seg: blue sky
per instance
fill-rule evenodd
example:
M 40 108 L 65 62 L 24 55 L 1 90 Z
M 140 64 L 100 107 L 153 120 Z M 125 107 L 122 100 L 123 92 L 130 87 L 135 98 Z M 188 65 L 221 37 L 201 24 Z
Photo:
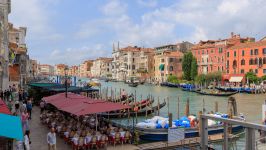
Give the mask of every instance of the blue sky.
M 30 57 L 37 60 L 41 63 L 55 64 L 60 63 L 65 63 L 71 65 L 78 64 L 87 59 L 94 59 L 101 56 L 111 56 L 112 44 L 119 41 L 121 46 L 136 45 L 143 47 L 153 47 L 165 44 L 175 43 L 183 41 L 197 42 L 201 40 L 224 38 L 229 36 L 232 31 L 243 36 L 251 36 L 260 39 L 266 35 L 266 20 L 263 18 L 266 11 L 266 0 L 163 0 L 25 0 L 12 0 L 12 10 L 8 20 L 16 26 L 26 26 L 28 30 L 26 39 L 29 50 Z

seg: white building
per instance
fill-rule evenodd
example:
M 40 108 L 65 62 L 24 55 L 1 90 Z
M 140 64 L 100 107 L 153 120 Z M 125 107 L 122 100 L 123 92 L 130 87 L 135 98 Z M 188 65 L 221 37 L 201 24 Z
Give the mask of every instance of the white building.
M 112 58 L 109 58 L 101 57 L 93 61 L 93 66 L 92 64 L 91 72 L 93 77 L 111 77 L 112 75 Z

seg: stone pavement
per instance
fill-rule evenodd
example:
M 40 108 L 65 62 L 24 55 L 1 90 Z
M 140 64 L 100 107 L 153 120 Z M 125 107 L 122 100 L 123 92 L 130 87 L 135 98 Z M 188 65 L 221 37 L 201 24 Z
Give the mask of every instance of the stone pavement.
M 30 136 L 31 140 L 31 150 L 48 150 L 48 148 L 46 140 L 46 136 L 49 131 L 49 130 L 46 126 L 41 124 L 39 117 L 40 113 L 40 109 L 36 106 L 33 107 L 32 116 L 32 120 L 29 121 L 30 128 L 31 132 Z M 114 147 L 115 146 L 109 145 L 107 148 L 107 150 L 135 150 L 139 148 L 134 145 L 126 144 L 122 145 L 118 145 Z M 71 150 L 71 146 L 64 143 L 63 139 L 59 137 L 57 139 L 57 150 Z

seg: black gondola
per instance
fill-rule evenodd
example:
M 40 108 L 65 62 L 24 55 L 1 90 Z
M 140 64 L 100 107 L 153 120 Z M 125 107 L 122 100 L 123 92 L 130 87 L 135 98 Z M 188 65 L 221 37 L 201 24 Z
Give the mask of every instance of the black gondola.
M 194 92 L 195 92 L 202 95 L 217 96 L 230 96 L 235 94 L 239 92 L 235 91 L 237 92 L 231 92 L 217 93 L 212 93 L 199 90 L 195 90 Z
M 138 85 L 138 83 L 129 83 L 128 85 L 131 87 L 137 87 Z

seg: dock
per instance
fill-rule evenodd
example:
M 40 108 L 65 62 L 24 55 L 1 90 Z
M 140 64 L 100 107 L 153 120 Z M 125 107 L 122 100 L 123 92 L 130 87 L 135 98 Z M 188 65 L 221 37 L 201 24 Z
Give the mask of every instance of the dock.
M 168 141 L 162 142 L 156 142 L 144 144 L 138 145 L 139 149 L 142 150 L 160 149 L 169 149 L 173 148 L 184 147 L 192 149 L 197 147 L 200 146 L 200 137 L 197 137 L 193 138 L 186 138 L 183 140 L 176 142 L 166 142 Z M 209 135 L 208 138 L 209 142 L 212 143 L 219 142 L 223 141 L 223 134 L 217 134 L 213 135 Z M 235 140 L 239 137 L 231 134 L 229 136 L 229 140 Z

